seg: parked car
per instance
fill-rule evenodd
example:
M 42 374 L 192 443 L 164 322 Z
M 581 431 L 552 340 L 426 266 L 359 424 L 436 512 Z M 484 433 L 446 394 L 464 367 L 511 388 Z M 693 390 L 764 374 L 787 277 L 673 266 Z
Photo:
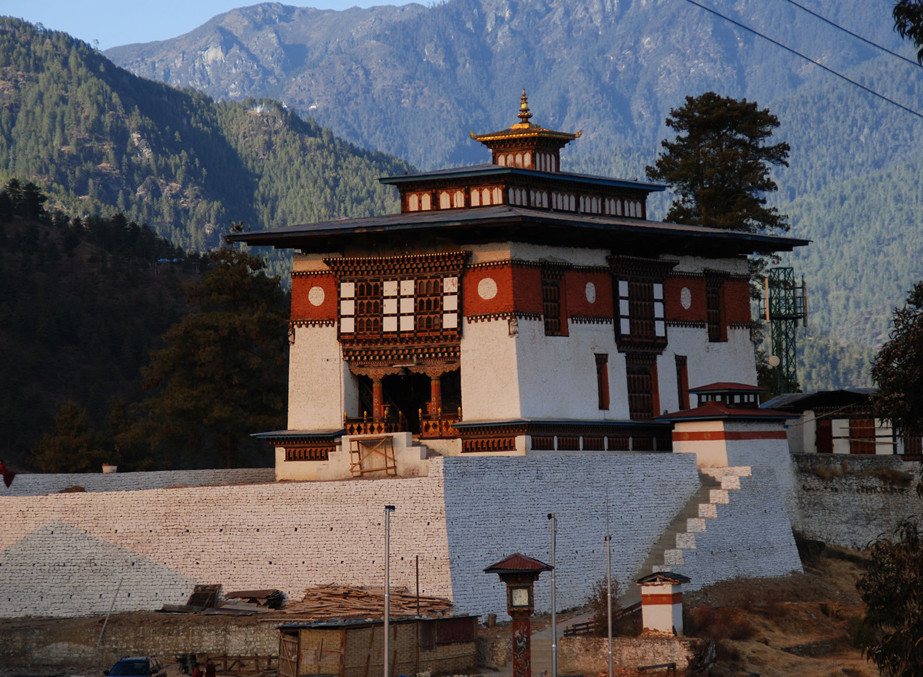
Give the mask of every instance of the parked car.
M 115 663 L 110 670 L 104 671 L 104 675 L 111 677 L 166 677 L 167 672 L 164 666 L 160 660 L 154 657 L 128 657 L 120 660 Z

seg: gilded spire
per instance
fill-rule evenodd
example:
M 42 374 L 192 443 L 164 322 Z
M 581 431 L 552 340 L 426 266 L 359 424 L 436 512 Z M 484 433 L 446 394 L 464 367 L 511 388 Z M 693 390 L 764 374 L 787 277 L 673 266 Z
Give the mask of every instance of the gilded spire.
M 523 89 L 521 100 L 520 111 L 518 115 L 521 121 L 521 124 L 529 124 L 528 121 L 532 116 L 529 108 L 527 98 L 526 91 L 527 90 Z

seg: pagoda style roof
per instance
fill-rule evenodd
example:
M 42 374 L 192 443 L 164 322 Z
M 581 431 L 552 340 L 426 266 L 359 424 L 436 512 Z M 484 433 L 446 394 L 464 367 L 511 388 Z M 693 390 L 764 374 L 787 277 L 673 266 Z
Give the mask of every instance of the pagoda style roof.
M 454 240 L 457 244 L 514 241 L 561 246 L 617 249 L 626 255 L 655 256 L 665 254 L 723 257 L 784 251 L 809 244 L 809 240 L 687 225 L 657 222 L 634 218 L 553 211 L 506 205 L 469 209 L 438 210 L 355 218 L 292 226 L 257 232 L 237 233 L 226 236 L 227 242 L 244 242 L 252 246 L 270 246 L 280 249 L 299 249 L 306 253 L 340 251 L 364 238 L 364 242 L 416 238 L 426 235 L 443 240 Z
M 526 92 L 523 90 L 521 98 L 519 117 L 521 121 L 509 128 L 490 133 L 480 135 L 470 132 L 471 138 L 491 147 L 502 141 L 530 142 L 541 141 L 548 141 L 550 146 L 561 147 L 581 136 L 582 132 L 570 133 L 551 130 L 529 122 L 532 114 L 529 108 Z
M 409 183 L 428 182 L 435 180 L 444 180 L 449 181 L 461 179 L 508 176 L 525 178 L 531 181 L 540 178 L 590 185 L 658 192 L 666 189 L 665 185 L 661 184 L 593 175 L 561 172 L 549 172 L 505 166 L 489 163 L 476 165 L 379 178 L 379 182 L 386 185 L 400 185 Z
M 516 553 L 484 569 L 484 573 L 507 573 L 551 571 L 554 567 L 550 565 L 543 563 L 538 560 Z

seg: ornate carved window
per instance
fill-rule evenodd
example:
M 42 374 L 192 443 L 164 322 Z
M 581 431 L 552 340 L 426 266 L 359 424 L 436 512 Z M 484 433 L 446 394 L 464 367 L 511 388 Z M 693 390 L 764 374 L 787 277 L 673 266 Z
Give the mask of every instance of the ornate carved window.
M 615 280 L 616 314 L 616 336 L 620 351 L 639 349 L 660 352 L 666 347 L 667 339 L 665 316 L 663 279 L 676 263 L 653 260 L 633 259 L 621 257 L 610 260 Z
M 381 344 L 457 341 L 459 337 L 459 278 L 468 256 L 468 252 L 453 252 L 448 254 L 358 259 L 334 258 L 325 261 L 340 279 L 340 302 L 339 333 L 341 341 L 348 344 L 372 345 Z

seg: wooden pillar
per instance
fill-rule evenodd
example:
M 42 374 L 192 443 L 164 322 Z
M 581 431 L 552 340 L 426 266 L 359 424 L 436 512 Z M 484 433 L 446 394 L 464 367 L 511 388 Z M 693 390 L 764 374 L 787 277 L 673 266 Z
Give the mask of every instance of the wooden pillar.
M 380 376 L 373 376 L 373 420 L 378 423 L 384 416 L 382 377 Z
M 513 677 L 531 677 L 531 624 L 529 615 L 522 614 L 518 614 L 512 618 L 513 648 Z
M 430 415 L 434 418 L 439 416 L 442 406 L 441 383 L 441 375 L 431 375 L 431 388 Z

